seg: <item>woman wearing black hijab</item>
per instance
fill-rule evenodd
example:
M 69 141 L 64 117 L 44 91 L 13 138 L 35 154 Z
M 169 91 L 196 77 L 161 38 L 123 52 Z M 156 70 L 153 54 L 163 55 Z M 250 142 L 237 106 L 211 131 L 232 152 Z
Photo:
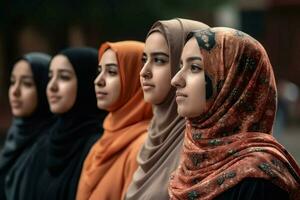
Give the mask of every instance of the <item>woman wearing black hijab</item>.
M 18 59 L 13 67 L 10 79 L 9 95 L 9 99 L 13 116 L 14 116 L 11 127 L 8 132 L 6 140 L 0 156 L 0 199 L 6 199 L 6 196 L 9 195 L 9 191 L 14 191 L 19 184 L 23 172 L 26 167 L 26 163 L 30 160 L 31 154 L 35 147 L 33 144 L 41 137 L 45 135 L 54 122 L 54 118 L 50 111 L 46 96 L 46 88 L 48 81 L 48 68 L 51 57 L 49 55 L 41 53 L 29 53 Z
M 33 177 L 26 188 L 22 191 L 23 195 L 27 199 L 71 200 L 75 199 L 76 192 L 83 162 L 92 145 L 101 135 L 103 131 L 102 127 L 102 123 L 105 113 L 97 108 L 93 82 L 97 74 L 98 59 L 97 50 L 89 48 L 70 48 L 61 52 L 52 59 L 49 70 L 49 82 L 47 88 L 47 96 L 49 103 L 51 112 L 57 116 L 57 121 L 46 140 L 41 141 L 39 145 L 40 147 L 35 153 L 35 158 L 31 165 L 31 174 L 27 175 Z

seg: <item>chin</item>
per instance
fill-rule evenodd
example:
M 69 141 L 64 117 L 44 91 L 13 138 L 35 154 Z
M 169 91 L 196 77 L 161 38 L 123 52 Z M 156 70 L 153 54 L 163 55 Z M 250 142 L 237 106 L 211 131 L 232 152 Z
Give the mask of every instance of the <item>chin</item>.
M 153 104 L 153 98 L 152 100 L 151 95 L 148 95 L 144 93 L 144 101 L 148 103 Z
M 97 102 L 97 106 L 99 109 L 106 110 L 108 106 L 105 104 L 101 102 Z
M 12 111 L 13 116 L 18 117 L 24 117 L 24 114 L 20 112 L 16 111 Z
M 179 116 L 189 118 L 193 118 L 199 116 L 193 112 L 190 111 L 185 109 L 181 109 L 178 107 L 177 111 Z
M 50 111 L 55 114 L 60 114 L 65 113 L 63 112 L 65 111 L 60 108 L 55 107 L 51 106 L 53 107 L 50 106 Z

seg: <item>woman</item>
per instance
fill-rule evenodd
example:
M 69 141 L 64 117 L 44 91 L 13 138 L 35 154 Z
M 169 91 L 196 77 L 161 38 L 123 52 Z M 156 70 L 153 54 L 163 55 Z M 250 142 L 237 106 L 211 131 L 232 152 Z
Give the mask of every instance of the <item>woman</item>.
M 101 124 L 104 117 L 104 112 L 97 109 L 97 104 L 93 87 L 93 81 L 97 74 L 97 50 L 90 48 L 70 48 L 60 52 L 51 60 L 49 72 L 49 76 L 50 80 L 47 87 L 47 97 L 50 105 L 50 109 L 57 117 L 57 122 L 47 138 L 39 143 L 39 149 L 34 153 L 35 160 L 31 164 L 31 169 L 34 174 L 29 183 L 24 194 L 28 199 L 55 199 L 74 200 L 75 198 L 80 174 L 84 160 L 94 142 L 101 136 L 102 131 Z
M 6 140 L 0 156 L 0 170 L 1 194 L 0 199 L 13 199 L 19 195 L 14 193 L 20 186 L 23 179 L 23 173 L 31 156 L 31 154 L 35 147 L 34 144 L 38 139 L 46 134 L 53 123 L 53 118 L 49 110 L 49 106 L 46 97 L 46 89 L 48 77 L 48 67 L 50 60 L 50 56 L 43 53 L 29 53 L 20 58 L 13 67 L 11 74 L 9 90 L 9 101 L 11 106 L 11 110 L 14 117 L 12 124 L 8 132 Z
M 123 199 L 128 186 L 137 167 L 136 156 L 145 139 L 147 128 L 152 115 L 151 106 L 144 102 L 142 91 L 139 81 L 139 73 L 142 66 L 142 54 L 144 47 L 143 43 L 135 41 L 123 41 L 121 42 L 111 43 L 107 42 L 102 45 L 99 50 L 99 74 L 95 81 L 95 88 L 98 108 L 107 110 L 109 113 L 104 122 L 103 126 L 105 131 L 102 138 L 96 142 L 85 161 L 77 193 L 77 200 L 94 200 L 99 199 L 112 200 Z
M 256 199 L 300 199 L 300 171 L 297 164 L 284 148 L 272 136 L 272 129 L 276 108 L 276 88 L 273 70 L 266 52 L 259 42 L 247 35 L 237 30 L 226 28 L 204 29 L 191 33 L 182 53 L 182 67 L 171 82 L 176 88 L 176 99 L 178 106 L 178 113 L 182 116 L 187 118 L 182 158 L 179 166 L 170 179 L 169 191 L 171 199 Z
M 159 21 L 154 24 L 148 34 L 146 41 L 143 59 L 144 66 L 140 74 L 141 83 L 143 87 L 144 99 L 148 102 L 152 104 L 153 108 L 154 116 L 148 129 L 148 136 L 138 157 L 139 168 L 136 172 L 132 183 L 126 195 L 126 199 L 131 200 L 142 199 L 144 200 L 169 199 L 167 188 L 168 180 L 171 173 L 177 167 L 183 139 L 184 119 L 177 114 L 177 106 L 175 100 L 175 89 L 171 85 L 171 78 L 174 76 L 178 69 L 181 52 L 184 44 L 184 39 L 191 30 L 207 27 L 205 24 L 195 21 L 177 18 L 165 21 Z

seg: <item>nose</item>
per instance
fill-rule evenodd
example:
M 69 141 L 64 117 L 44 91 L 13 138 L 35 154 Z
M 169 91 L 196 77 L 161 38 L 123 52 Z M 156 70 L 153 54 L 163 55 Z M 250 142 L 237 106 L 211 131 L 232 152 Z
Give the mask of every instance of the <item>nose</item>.
M 100 73 L 99 74 L 94 81 L 94 85 L 96 86 L 103 87 L 107 84 L 106 83 L 104 76 L 103 71 Z
M 141 71 L 140 72 L 140 76 L 145 79 L 151 79 L 153 76 L 151 69 L 148 63 L 145 63 Z
M 52 92 L 57 92 L 58 90 L 57 79 L 56 81 L 55 77 L 54 77 L 49 80 L 47 88 Z
M 17 97 L 21 96 L 20 83 L 17 83 L 17 82 L 11 86 L 12 95 L 16 97 Z
M 171 83 L 171 85 L 177 88 L 181 88 L 185 87 L 186 83 L 185 78 L 184 80 L 182 69 L 181 70 L 176 73 L 178 74 L 174 74 L 176 75 L 172 78 Z

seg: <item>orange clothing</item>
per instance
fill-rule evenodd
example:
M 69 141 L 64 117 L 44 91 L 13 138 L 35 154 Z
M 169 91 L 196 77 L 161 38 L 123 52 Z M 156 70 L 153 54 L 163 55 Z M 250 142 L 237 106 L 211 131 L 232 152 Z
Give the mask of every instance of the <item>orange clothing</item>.
M 84 163 L 77 191 L 77 200 L 114 200 L 123 199 L 128 186 L 132 179 L 133 174 L 138 166 L 136 159 L 138 153 L 145 139 L 147 129 L 152 113 L 151 106 L 143 101 L 143 94 L 139 80 L 139 75 L 142 65 L 142 56 L 144 45 L 142 42 L 129 41 L 114 43 L 106 43 L 101 46 L 99 50 L 99 59 L 103 55 L 104 51 L 110 48 L 115 51 L 117 56 L 121 82 L 121 93 L 117 102 L 108 109 L 110 112 L 106 118 L 103 125 L 105 131 L 102 137 L 95 144 L 89 153 Z

